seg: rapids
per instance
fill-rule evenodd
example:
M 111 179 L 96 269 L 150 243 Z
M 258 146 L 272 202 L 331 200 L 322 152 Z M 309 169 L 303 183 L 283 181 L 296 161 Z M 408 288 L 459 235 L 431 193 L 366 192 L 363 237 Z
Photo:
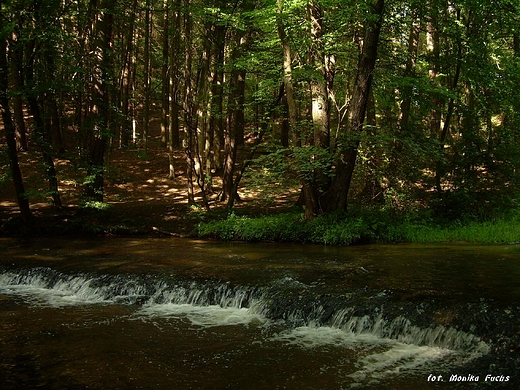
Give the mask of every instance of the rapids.
M 122 388 L 351 389 L 394 389 L 465 388 L 515 388 L 518 384 L 520 313 L 517 282 L 520 269 L 519 247 L 425 246 L 399 245 L 341 248 L 295 245 L 228 243 L 164 239 L 137 240 L 116 238 L 92 240 L 0 240 L 0 302 L 1 350 L 0 381 L 8 388 Z

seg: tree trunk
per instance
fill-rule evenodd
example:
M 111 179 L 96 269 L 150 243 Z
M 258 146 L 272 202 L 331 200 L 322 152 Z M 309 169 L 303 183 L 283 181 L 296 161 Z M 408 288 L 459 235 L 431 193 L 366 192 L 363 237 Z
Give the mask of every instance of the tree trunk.
M 53 205 L 58 208 L 62 207 L 61 199 L 59 193 L 57 176 L 53 158 L 49 151 L 50 147 L 49 138 L 47 133 L 40 109 L 35 96 L 28 95 L 27 98 L 29 103 L 29 107 L 35 122 L 35 136 L 43 158 L 46 168 L 46 173 L 48 181 L 50 194 L 53 200 Z
M 330 141 L 329 112 L 329 98 L 328 94 L 327 77 L 323 39 L 323 11 L 320 5 L 315 2 L 308 2 L 308 17 L 310 24 L 310 37 L 311 45 L 309 49 L 309 61 L 315 71 L 311 79 L 310 87 L 311 95 L 311 115 L 313 126 L 313 137 L 308 143 L 322 149 L 328 150 Z M 310 221 L 320 212 L 319 197 L 323 188 L 326 188 L 327 183 L 327 179 L 323 173 L 323 169 L 314 169 L 311 174 L 306 174 L 306 178 L 303 183 L 302 195 L 304 196 L 305 210 L 305 218 Z M 312 159 L 317 161 L 318 158 L 315 154 Z
M 436 164 L 435 180 L 435 184 L 437 192 L 440 193 L 443 191 L 441 182 L 444 172 L 443 162 L 445 142 L 450 126 L 453 113 L 455 106 L 455 99 L 453 96 L 449 98 L 448 107 L 442 130 L 439 136 L 439 158 Z M 463 44 L 459 38 L 457 53 L 457 60 L 455 69 L 455 73 L 453 77 L 453 83 L 451 87 L 452 93 L 455 97 L 457 94 L 457 89 L 460 76 L 462 61 L 462 52 Z M 457 12 L 457 18 L 460 23 L 460 9 Z M 469 29 L 470 17 L 468 17 L 468 23 L 465 29 Z
M 182 0 L 176 0 L 170 14 L 174 14 L 174 26 L 172 40 L 172 45 L 170 59 L 170 68 L 169 72 L 170 80 L 169 107 L 170 111 L 169 115 L 168 138 L 169 172 L 168 178 L 175 179 L 174 158 L 174 149 L 180 147 L 179 101 L 180 85 L 179 86 L 180 74 L 179 57 L 182 57 L 180 45 L 181 35 L 181 10 Z
M 247 168 L 249 167 L 253 160 L 257 147 L 262 143 L 264 135 L 269 128 L 268 123 L 272 118 L 274 110 L 281 101 L 283 97 L 284 93 L 284 86 L 282 83 L 277 98 L 270 104 L 261 123 L 261 128 L 253 146 L 251 148 L 248 155 L 244 160 L 242 164 L 241 168 L 237 174 L 233 182 L 233 187 L 231 191 L 232 194 L 236 194 L 238 190 L 241 180 Z M 227 209 L 230 210 L 233 208 L 236 197 L 234 196 L 229 196 L 227 202 Z
M 237 193 L 233 193 L 233 181 L 235 164 L 236 162 L 237 148 L 243 140 L 244 122 L 244 102 L 245 82 L 246 72 L 242 69 L 235 68 L 231 71 L 230 82 L 230 89 L 228 103 L 229 110 L 227 131 L 225 137 L 225 155 L 226 153 L 224 168 L 221 201 L 225 201 L 230 197 L 236 197 Z M 244 34 L 240 32 L 236 32 L 234 45 L 231 55 L 231 63 L 239 59 L 246 41 Z
M 328 148 L 330 136 L 329 131 L 329 101 L 326 76 L 324 47 L 322 38 L 323 32 L 323 12 L 318 3 L 310 2 L 308 6 L 311 29 L 310 35 L 311 39 L 310 57 L 311 63 L 316 72 L 311 82 L 312 109 L 311 109 L 314 128 L 314 145 L 323 148 Z
M 292 52 L 286 35 L 282 17 L 283 13 L 284 0 L 277 0 L 277 11 L 276 20 L 278 35 L 280 39 L 283 51 L 283 78 L 286 95 L 289 118 L 289 124 L 291 128 L 293 144 L 295 146 L 301 146 L 301 141 L 298 129 L 298 112 L 294 88 L 292 73 Z
M 377 58 L 377 52 L 384 10 L 384 0 L 376 0 L 372 5 L 371 17 L 367 23 L 361 54 L 359 59 L 356 79 L 353 93 L 348 112 L 347 130 L 349 131 L 349 139 L 344 138 L 342 144 L 338 145 L 339 157 L 336 162 L 336 172 L 331 185 L 327 192 L 323 195 L 321 204 L 325 212 L 346 211 L 348 202 L 348 196 L 357 157 L 361 134 L 365 117 L 374 68 Z
M 415 76 L 415 72 L 417 57 L 417 53 L 419 41 L 420 27 L 420 22 L 418 19 L 414 19 L 411 26 L 408 41 L 408 50 L 407 61 L 404 76 L 410 78 Z M 400 108 L 400 114 L 399 127 L 401 130 L 406 129 L 409 123 L 411 106 L 412 101 L 413 87 L 408 84 L 402 88 L 402 102 Z
M 132 11 L 130 14 L 130 21 L 124 36 L 125 48 L 122 61 L 123 61 L 123 70 L 121 76 L 120 87 L 120 99 L 121 105 L 122 121 L 119 132 L 119 143 L 120 147 L 124 146 L 128 146 L 130 138 L 132 123 L 130 112 L 130 97 L 134 87 L 132 82 L 133 78 L 132 76 L 134 64 L 136 61 L 133 42 L 134 40 L 134 33 L 135 17 L 137 6 L 137 0 L 132 0 Z
M 163 19 L 162 54 L 162 85 L 161 104 L 162 108 L 161 123 L 161 142 L 163 146 L 168 146 L 169 115 L 170 112 L 169 107 L 170 98 L 169 97 L 170 89 L 169 80 L 170 82 L 169 69 L 169 0 L 164 0 L 163 3 L 164 14 Z
M 88 160 L 87 179 L 85 183 L 85 195 L 87 201 L 102 202 L 104 197 L 104 162 L 106 146 L 110 135 L 110 109 L 111 99 L 110 92 L 113 81 L 113 70 L 111 53 L 113 37 L 112 33 L 114 0 L 105 0 L 100 5 L 99 13 L 93 31 L 94 38 L 92 50 L 94 58 L 91 88 L 92 102 L 92 107 L 89 114 L 91 126 L 89 130 L 90 143 L 88 153 Z
M 221 25 L 215 26 L 214 43 L 214 64 L 213 62 L 214 72 L 211 87 L 211 109 L 209 127 L 210 125 L 210 133 L 214 135 L 213 145 L 214 157 L 213 166 L 216 167 L 218 172 L 222 174 L 223 159 L 223 155 L 222 151 L 225 145 L 224 136 L 224 127 L 223 104 L 224 100 L 223 98 L 224 68 L 225 40 L 227 28 Z
M 438 27 L 438 15 L 436 14 L 437 10 L 431 8 L 432 15 L 427 24 L 427 48 L 430 59 L 429 77 L 434 87 L 439 87 L 439 82 L 438 78 L 440 74 L 440 39 Z M 436 137 L 440 133 L 441 119 L 441 102 L 435 91 L 431 99 L 432 108 L 430 114 L 430 130 L 432 137 Z
M 66 152 L 63 143 L 61 125 L 61 117 L 58 106 L 57 101 L 58 98 L 54 88 L 49 88 L 44 95 L 43 108 L 44 119 L 47 123 L 48 128 L 47 133 L 49 137 L 49 141 L 56 152 L 60 155 Z M 55 55 L 54 48 L 48 47 L 48 44 L 43 44 L 43 56 L 45 63 L 45 73 L 46 81 L 50 83 L 55 83 L 56 75 L 55 76 L 56 66 L 54 56 Z
M 184 4 L 186 11 L 184 18 L 185 63 L 184 70 L 184 79 L 185 87 L 184 106 L 185 128 L 186 132 L 185 145 L 187 169 L 187 179 L 188 205 L 195 205 L 194 186 L 194 166 L 192 157 L 194 150 L 194 133 L 197 127 L 196 121 L 197 119 L 195 114 L 196 110 L 194 106 L 195 98 L 195 92 L 194 90 L 196 83 L 193 79 L 192 74 L 192 17 L 189 10 L 190 4 L 190 0 L 184 0 Z
M 30 209 L 28 200 L 26 196 L 21 171 L 19 166 L 15 133 L 15 127 L 11 115 L 8 96 L 8 76 L 7 53 L 7 41 L 1 38 L 0 43 L 0 108 L 5 131 L 4 132 L 8 149 L 8 154 L 10 163 L 10 167 L 13 180 L 14 187 L 22 221 L 26 224 L 31 220 L 32 215 Z M 3 22 L 2 13 L 2 8 L 0 2 L 0 22 Z
M 27 51 L 26 55 L 29 60 L 27 64 L 25 77 L 27 81 L 26 98 L 29 104 L 29 109 L 33 117 L 35 125 L 35 140 L 41 152 L 45 166 L 47 178 L 49 186 L 49 192 L 53 200 L 53 205 L 59 208 L 63 207 L 59 193 L 55 166 L 51 152 L 51 138 L 45 126 L 43 115 L 38 100 L 34 76 L 35 74 L 34 63 L 36 55 L 35 48 L 39 45 L 33 39 L 25 45 Z
M 400 115 L 398 125 L 396 138 L 393 142 L 393 146 L 388 170 L 389 174 L 389 187 L 394 189 L 397 185 L 397 179 L 398 175 L 396 173 L 399 168 L 399 162 L 403 148 L 402 136 L 410 130 L 410 116 L 412 104 L 413 92 L 413 87 L 409 82 L 401 88 L 401 93 L 402 99 L 400 107 Z M 403 77 L 411 79 L 416 76 L 416 66 L 421 25 L 420 21 L 415 14 L 416 10 L 412 17 L 408 41 L 408 49 L 406 66 Z
M 151 90 L 151 83 L 150 50 L 151 27 L 150 8 L 150 0 L 146 0 L 145 11 L 144 51 L 143 57 L 144 65 L 144 104 L 143 127 L 143 132 L 142 136 L 143 146 L 146 152 L 148 142 L 149 124 L 150 120 Z
M 18 151 L 27 151 L 28 149 L 27 137 L 26 136 L 27 132 L 24 118 L 22 97 L 21 93 L 23 88 L 22 67 L 22 62 L 23 50 L 14 50 L 9 52 L 10 68 L 10 75 L 12 90 L 14 94 L 13 99 L 13 105 L 15 129 L 16 146 Z M 16 36 L 13 33 L 13 41 L 17 40 Z

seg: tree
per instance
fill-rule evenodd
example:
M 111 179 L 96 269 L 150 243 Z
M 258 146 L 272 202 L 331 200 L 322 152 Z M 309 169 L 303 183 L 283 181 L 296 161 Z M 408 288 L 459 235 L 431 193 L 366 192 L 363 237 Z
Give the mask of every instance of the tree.
M 26 195 L 21 172 L 19 167 L 15 133 L 15 127 L 12 119 L 9 102 L 8 67 L 8 44 L 7 35 L 9 32 L 7 28 L 3 27 L 0 31 L 0 107 L 4 128 L 10 163 L 10 167 L 21 217 L 24 223 L 28 223 L 31 219 L 32 215 L 29 207 L 29 203 Z M 4 18 L 4 10 L 0 2 L 0 26 L 9 26 L 7 22 Z
M 345 133 L 337 146 L 336 171 L 330 187 L 323 196 L 322 206 L 326 212 L 339 211 L 346 211 L 348 202 L 348 196 L 356 162 L 360 140 L 360 134 L 363 128 L 374 69 L 376 63 L 380 32 L 383 20 L 384 6 L 384 0 L 378 0 L 370 5 L 370 16 L 367 22 L 362 49 L 359 59 L 355 84 L 347 115 L 347 130 L 350 134 Z
M 90 202 L 102 202 L 104 195 L 104 162 L 107 143 L 109 138 L 113 133 L 110 128 L 111 122 L 111 106 L 113 102 L 113 59 L 112 55 L 113 37 L 113 24 L 115 5 L 114 0 L 102 0 L 97 8 L 93 8 L 93 24 L 92 37 L 90 49 L 92 70 L 89 91 L 91 101 L 89 106 L 87 134 L 88 140 L 87 146 L 88 160 L 87 177 L 85 181 L 85 201 Z
M 280 187 L 299 182 L 307 220 L 321 213 L 344 212 L 353 201 L 365 207 L 368 192 L 377 193 L 377 201 L 401 208 L 411 205 L 471 214 L 478 204 L 513 204 L 520 188 L 516 173 L 520 165 L 518 122 L 519 101 L 515 97 L 519 65 L 518 4 L 506 1 L 460 0 L 398 1 L 368 0 L 361 2 L 333 0 L 277 1 L 195 0 L 92 0 L 64 3 L 54 0 L 31 3 L 21 0 L 4 5 L 2 32 L 7 58 L 7 78 L 4 112 L 13 122 L 18 151 L 36 145 L 49 185 L 48 191 L 56 205 L 60 205 L 55 159 L 67 160 L 83 175 L 85 202 L 103 201 L 105 156 L 111 146 L 146 147 L 149 122 L 155 118 L 154 101 L 160 102 L 161 140 L 169 156 L 169 178 L 175 178 L 174 151 L 184 143 L 189 204 L 195 204 L 197 191 L 207 209 L 213 199 L 234 206 L 243 174 L 254 165 L 265 177 L 275 165 Z M 136 141 L 138 131 L 143 141 L 131 146 L 130 131 Z M 262 141 L 262 158 L 252 162 Z M 220 194 L 215 191 L 218 180 L 223 180 Z M 11 126 L 6 134 L 11 143 Z

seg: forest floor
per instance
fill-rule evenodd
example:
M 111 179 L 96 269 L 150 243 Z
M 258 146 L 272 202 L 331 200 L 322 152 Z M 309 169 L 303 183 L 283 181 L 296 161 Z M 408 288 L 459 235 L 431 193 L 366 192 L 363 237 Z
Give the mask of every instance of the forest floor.
M 104 201 L 108 206 L 103 210 L 81 208 L 80 203 L 82 172 L 71 164 L 70 160 L 59 158 L 55 159 L 61 199 L 64 206 L 61 210 L 52 206 L 49 197 L 43 195 L 47 186 L 44 169 L 39 153 L 33 149 L 19 154 L 20 162 L 26 190 L 29 194 L 32 212 L 36 218 L 28 234 L 80 234 L 84 233 L 109 234 L 169 234 L 177 236 L 189 235 L 199 221 L 225 217 L 225 203 L 218 201 L 221 183 L 218 177 L 213 180 L 214 191 L 210 196 L 210 213 L 204 209 L 200 191 L 195 194 L 196 206 L 188 206 L 186 167 L 185 153 L 181 150 L 175 151 L 174 157 L 175 179 L 168 179 L 169 167 L 168 151 L 160 143 L 159 121 L 152 121 L 150 128 L 150 135 L 147 149 L 132 146 L 124 149 L 111 147 L 106 156 L 105 191 Z M 288 208 L 295 204 L 299 193 L 298 188 L 291 188 L 283 191 L 279 190 L 266 196 L 266 188 L 255 191 L 238 190 L 242 201 L 235 203 L 235 213 L 254 215 L 272 214 Z M 18 210 L 12 180 L 10 179 L 0 183 L 0 235 L 23 234 L 17 221 Z M 245 155 L 245 150 L 241 150 L 239 156 Z

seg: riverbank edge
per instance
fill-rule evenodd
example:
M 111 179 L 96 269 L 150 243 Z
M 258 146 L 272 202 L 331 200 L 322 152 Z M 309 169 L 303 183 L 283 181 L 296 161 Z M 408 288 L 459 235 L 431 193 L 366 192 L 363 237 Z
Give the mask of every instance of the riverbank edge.
M 0 220 L 0 237 L 91 236 L 134 236 L 138 237 L 163 236 L 223 240 L 221 241 L 282 242 L 307 243 L 340 246 L 374 243 L 431 243 L 464 242 L 476 244 L 520 244 L 520 218 L 515 215 L 505 218 L 497 218 L 486 221 L 435 221 L 417 217 L 411 214 L 393 215 L 382 213 L 367 213 L 360 215 L 335 215 L 319 216 L 311 221 L 305 221 L 302 210 L 291 210 L 269 215 L 239 215 L 232 213 L 227 215 L 223 212 L 191 212 L 187 209 L 176 221 L 167 224 L 122 213 L 117 208 L 104 210 L 79 208 L 67 208 L 54 213 L 36 215 L 30 223 L 24 224 L 18 216 Z
M 193 226 L 184 226 L 172 231 L 156 226 L 148 219 L 142 218 L 138 215 L 127 215 L 116 208 L 103 210 L 95 209 L 87 209 L 79 207 L 68 207 L 52 212 L 40 212 L 34 213 L 30 221 L 24 223 L 19 216 L 0 219 L 0 237 L 56 237 L 79 236 L 93 237 L 98 236 L 119 236 L 126 237 L 130 236 L 145 237 L 166 235 L 173 236 L 187 236 L 193 230 Z
M 373 215 L 367 215 L 338 218 L 337 216 L 320 216 L 311 221 L 305 221 L 302 213 L 285 213 L 276 215 L 253 217 L 231 215 L 225 219 L 198 223 L 194 234 L 200 238 L 208 238 L 224 240 L 291 242 L 322 244 L 336 246 L 372 243 L 394 243 L 398 242 L 419 243 L 431 243 L 464 242 L 476 244 L 520 244 L 520 220 L 516 217 L 492 219 L 488 221 L 426 221 L 406 215 L 389 220 L 388 216 L 377 217 Z

